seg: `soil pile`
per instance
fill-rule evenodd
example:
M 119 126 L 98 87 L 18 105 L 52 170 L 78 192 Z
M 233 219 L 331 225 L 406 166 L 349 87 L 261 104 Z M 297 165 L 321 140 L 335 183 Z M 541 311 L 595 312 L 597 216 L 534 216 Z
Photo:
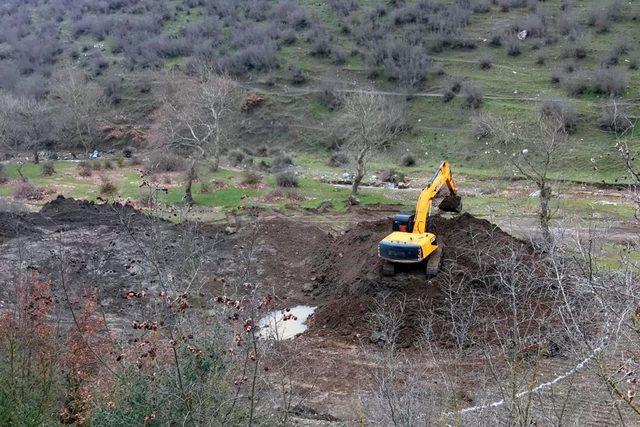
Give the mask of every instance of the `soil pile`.
M 469 287 L 487 286 L 486 278 L 496 271 L 504 261 L 515 258 L 533 268 L 536 258 L 533 248 L 528 244 L 509 235 L 493 224 L 465 213 L 453 218 L 435 216 L 431 218 L 430 227 L 438 237 L 438 242 L 444 246 L 440 273 L 432 279 L 427 279 L 424 273 L 424 266 L 403 266 L 394 277 L 384 277 L 381 273 L 382 260 L 377 255 L 377 243 L 390 232 L 391 224 L 389 220 L 361 223 L 333 241 L 321 254 L 314 270 L 326 303 L 318 308 L 314 316 L 312 329 L 321 332 L 334 332 L 341 335 L 367 337 L 372 333 L 371 316 L 377 308 L 376 302 L 388 298 L 403 301 L 404 309 L 403 323 L 400 339 L 403 344 L 408 345 L 415 341 L 421 333 L 421 323 L 427 314 L 444 306 L 446 296 L 443 291 L 451 282 L 462 281 Z

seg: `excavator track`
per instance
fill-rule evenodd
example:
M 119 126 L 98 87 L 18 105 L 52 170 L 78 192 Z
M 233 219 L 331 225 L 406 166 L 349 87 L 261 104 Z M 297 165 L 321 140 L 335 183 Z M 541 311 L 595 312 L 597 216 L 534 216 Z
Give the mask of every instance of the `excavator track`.
M 443 245 L 439 244 L 437 249 L 432 254 L 431 253 L 427 259 L 425 272 L 427 277 L 429 278 L 433 277 L 437 275 L 439 271 L 442 257 L 443 249 Z

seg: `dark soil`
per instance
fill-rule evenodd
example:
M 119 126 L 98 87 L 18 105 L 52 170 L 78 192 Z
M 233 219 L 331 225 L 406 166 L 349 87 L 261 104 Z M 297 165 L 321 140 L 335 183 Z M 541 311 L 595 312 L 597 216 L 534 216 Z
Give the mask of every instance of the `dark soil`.
M 361 223 L 336 239 L 319 257 L 315 270 L 323 297 L 328 302 L 319 307 L 314 315 L 312 329 L 320 333 L 336 333 L 343 336 L 360 337 L 369 337 L 372 331 L 369 321 L 376 304 L 384 296 L 397 300 L 403 300 L 405 305 L 404 320 L 400 338 L 402 344 L 407 345 L 415 342 L 421 335 L 421 322 L 432 311 L 444 306 L 443 284 L 447 279 L 467 280 L 469 286 L 487 286 L 487 280 L 475 280 L 480 276 L 489 277 L 504 259 L 509 259 L 515 255 L 530 264 L 535 262 L 534 250 L 530 245 L 509 235 L 488 221 L 479 219 L 467 214 L 449 219 L 441 216 L 432 216 L 430 225 L 444 248 L 440 274 L 429 280 L 425 277 L 423 265 L 406 267 L 392 277 L 384 277 L 381 273 L 382 262 L 377 255 L 377 243 L 390 232 L 390 220 Z

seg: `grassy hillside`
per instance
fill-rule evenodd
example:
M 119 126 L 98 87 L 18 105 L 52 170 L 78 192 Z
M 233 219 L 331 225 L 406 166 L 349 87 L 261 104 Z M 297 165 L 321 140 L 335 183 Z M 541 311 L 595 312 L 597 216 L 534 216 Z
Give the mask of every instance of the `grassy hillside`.
M 0 14 L 5 29 L 0 38 L 0 85 L 7 91 L 21 96 L 46 98 L 51 89 L 51 78 L 63 64 L 81 68 L 119 102 L 113 109 L 145 124 L 150 123 L 154 97 L 139 91 L 140 82 L 153 81 L 155 73 L 168 70 L 194 72 L 204 63 L 239 79 L 247 90 L 260 93 L 267 99 L 264 107 L 253 115 L 245 140 L 250 149 L 262 144 L 282 144 L 295 153 L 305 153 L 323 162 L 328 156 L 327 141 L 341 133 L 333 128 L 341 97 L 358 90 L 375 90 L 408 100 L 411 130 L 379 160 L 384 163 L 396 163 L 401 153 L 409 151 L 431 166 L 446 157 L 462 169 L 483 174 L 510 174 L 503 170 L 504 159 L 485 141 L 476 139 L 471 116 L 490 113 L 529 127 L 536 122 L 541 104 L 548 99 L 568 98 L 577 115 L 576 131 L 562 160 L 555 166 L 557 177 L 589 181 L 614 181 L 626 179 L 615 151 L 616 134 L 602 129 L 603 104 L 615 96 L 633 118 L 640 114 L 636 100 L 640 95 L 638 57 L 640 5 L 635 3 L 588 1 L 456 0 L 436 2 L 424 1 L 347 0 L 255 1 L 192 0 L 77 2 L 71 7 L 64 2 L 31 0 L 26 8 L 19 2 L 7 2 Z M 471 91 L 481 103 L 476 109 L 468 106 L 465 93 Z M 459 82 L 463 88 L 456 96 L 451 92 L 452 82 Z M 528 34 L 521 41 L 516 34 L 524 29 Z M 640 145 L 631 135 L 632 148 Z

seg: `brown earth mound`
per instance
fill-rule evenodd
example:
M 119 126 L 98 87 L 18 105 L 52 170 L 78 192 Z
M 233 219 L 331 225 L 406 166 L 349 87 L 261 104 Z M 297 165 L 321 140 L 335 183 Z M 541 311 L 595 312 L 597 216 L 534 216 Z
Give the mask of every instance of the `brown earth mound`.
M 381 299 L 402 300 L 404 308 L 403 324 L 399 338 L 405 345 L 414 342 L 421 333 L 421 323 L 425 317 L 444 306 L 446 297 L 444 290 L 450 288 L 452 283 L 463 282 L 470 287 L 493 287 L 492 277 L 506 260 L 516 259 L 534 270 L 536 257 L 533 249 L 530 245 L 507 234 L 495 225 L 467 214 L 451 218 L 434 216 L 430 225 L 444 248 L 441 271 L 436 277 L 428 280 L 425 275 L 423 266 L 405 268 L 392 277 L 383 277 L 380 270 L 382 263 L 377 254 L 377 243 L 390 232 L 390 220 L 361 223 L 336 239 L 319 257 L 319 263 L 313 270 L 327 303 L 319 307 L 315 312 L 312 329 L 321 333 L 330 331 L 346 336 L 366 337 L 372 334 L 371 317 Z M 478 310 L 489 310 L 493 308 L 478 306 Z

